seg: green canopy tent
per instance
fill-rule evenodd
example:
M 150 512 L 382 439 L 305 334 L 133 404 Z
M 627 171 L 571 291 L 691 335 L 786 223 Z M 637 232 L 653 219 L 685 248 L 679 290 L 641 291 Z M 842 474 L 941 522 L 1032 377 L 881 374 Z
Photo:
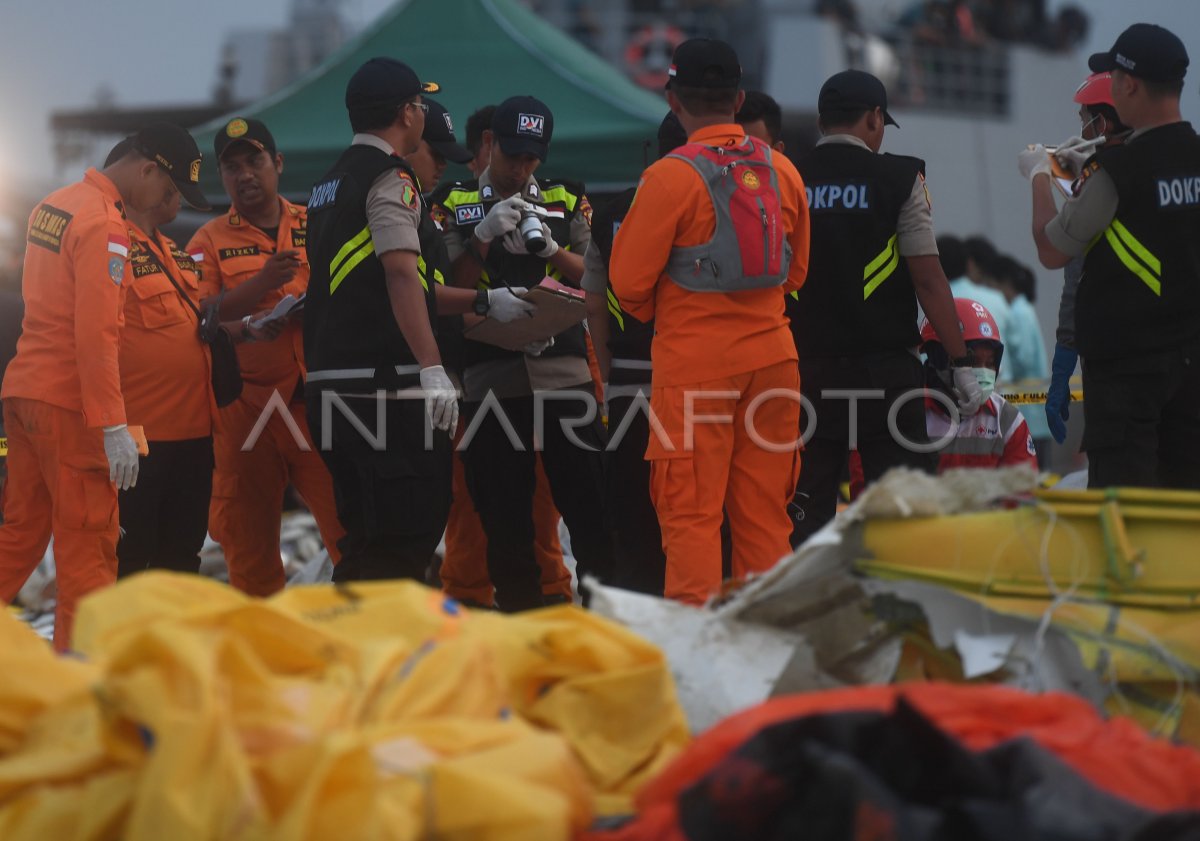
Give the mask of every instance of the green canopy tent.
M 352 135 L 344 106 L 344 89 L 349 78 L 364 61 L 375 56 L 391 56 L 410 64 L 422 79 L 439 83 L 443 89 L 433 96 L 453 114 L 460 143 L 467 116 L 477 108 L 516 95 L 532 94 L 547 103 L 555 117 L 550 153 L 541 172 L 583 180 L 593 192 L 630 185 L 637 179 L 648 153 L 652 159 L 657 126 L 666 110 L 665 100 L 634 85 L 610 65 L 564 33 L 545 22 L 515 0 L 401 0 L 368 30 L 349 42 L 321 66 L 283 90 L 236 112 L 263 120 L 271 130 L 286 161 L 280 191 L 301 200 L 349 142 Z M 205 156 L 201 184 L 211 200 L 226 202 L 211 154 L 213 136 L 233 114 L 198 127 L 194 133 Z M 452 164 L 446 178 L 469 177 L 466 169 Z

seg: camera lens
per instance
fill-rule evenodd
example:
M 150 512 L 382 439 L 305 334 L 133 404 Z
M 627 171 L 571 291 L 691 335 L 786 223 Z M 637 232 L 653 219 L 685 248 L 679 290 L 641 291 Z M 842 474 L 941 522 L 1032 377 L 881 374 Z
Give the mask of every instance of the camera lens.
M 547 244 L 542 232 L 542 224 L 540 218 L 532 212 L 526 212 L 522 217 L 518 227 L 527 250 L 531 253 L 536 253 L 544 250 Z

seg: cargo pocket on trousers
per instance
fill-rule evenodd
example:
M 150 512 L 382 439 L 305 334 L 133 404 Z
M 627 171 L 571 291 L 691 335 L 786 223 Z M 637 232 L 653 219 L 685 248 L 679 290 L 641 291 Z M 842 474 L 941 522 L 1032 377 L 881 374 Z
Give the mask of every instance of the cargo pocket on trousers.
M 107 469 L 84 469 L 64 464 L 60 466 L 54 516 L 56 525 L 74 530 L 103 531 L 115 525 L 117 516 L 117 490 L 110 481 Z
M 652 460 L 651 465 L 651 497 L 661 522 L 665 522 L 672 513 L 690 515 L 698 512 L 697 482 L 695 460 L 690 454 L 681 454 L 676 457 Z

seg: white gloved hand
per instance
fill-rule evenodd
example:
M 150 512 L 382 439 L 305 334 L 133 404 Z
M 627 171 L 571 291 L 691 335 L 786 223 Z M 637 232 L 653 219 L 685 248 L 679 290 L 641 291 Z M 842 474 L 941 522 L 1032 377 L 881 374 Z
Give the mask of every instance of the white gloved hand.
M 489 308 L 486 316 L 500 322 L 509 322 L 524 317 L 532 317 L 537 310 L 537 306 L 518 297 L 525 294 L 527 290 L 523 287 L 506 288 L 488 290 L 488 300 Z
M 1060 165 L 1077 177 L 1082 172 L 1083 166 L 1095 153 L 1096 147 L 1103 141 L 1103 137 L 1090 140 L 1086 140 L 1079 136 L 1073 136 L 1055 149 L 1054 155 Z
M 960 413 L 965 416 L 974 415 L 981 407 L 985 399 L 973 368 L 969 367 L 952 367 L 951 373 L 958 406 Z
M 529 253 L 519 229 L 514 229 L 503 236 L 502 244 L 507 252 L 517 255 L 526 255 Z
M 555 240 L 547 224 L 542 221 L 542 232 L 547 246 L 540 252 L 535 252 L 537 256 L 543 259 L 550 259 L 559 250 L 559 246 Z
M 525 354 L 537 357 L 541 355 L 545 350 L 554 345 L 555 341 L 554 336 L 550 338 L 531 342 L 523 348 Z
M 1051 167 L 1049 153 L 1044 145 L 1038 144 L 1022 151 L 1018 154 L 1018 165 L 1020 173 L 1031 182 L 1035 176 L 1039 174 L 1051 175 Z
M 113 427 L 105 428 L 103 442 L 105 453 L 109 466 L 109 477 L 119 490 L 128 490 L 136 485 L 139 469 L 139 456 L 137 450 L 137 445 L 125 424 Z
M 420 383 L 424 392 L 426 412 L 433 427 L 453 434 L 457 425 L 459 414 L 457 390 L 441 365 L 420 369 Z
M 516 228 L 527 205 L 519 194 L 510 197 L 494 205 L 474 230 L 474 236 L 481 242 L 487 243 L 498 237 L 508 233 Z

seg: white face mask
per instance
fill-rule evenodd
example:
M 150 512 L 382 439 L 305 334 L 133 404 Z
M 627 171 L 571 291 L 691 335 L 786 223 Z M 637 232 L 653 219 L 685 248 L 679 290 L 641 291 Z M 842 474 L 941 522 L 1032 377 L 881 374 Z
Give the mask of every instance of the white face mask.
M 976 367 L 972 369 L 975 375 L 985 400 L 989 398 L 994 391 L 997 373 L 990 368 L 982 367 Z

